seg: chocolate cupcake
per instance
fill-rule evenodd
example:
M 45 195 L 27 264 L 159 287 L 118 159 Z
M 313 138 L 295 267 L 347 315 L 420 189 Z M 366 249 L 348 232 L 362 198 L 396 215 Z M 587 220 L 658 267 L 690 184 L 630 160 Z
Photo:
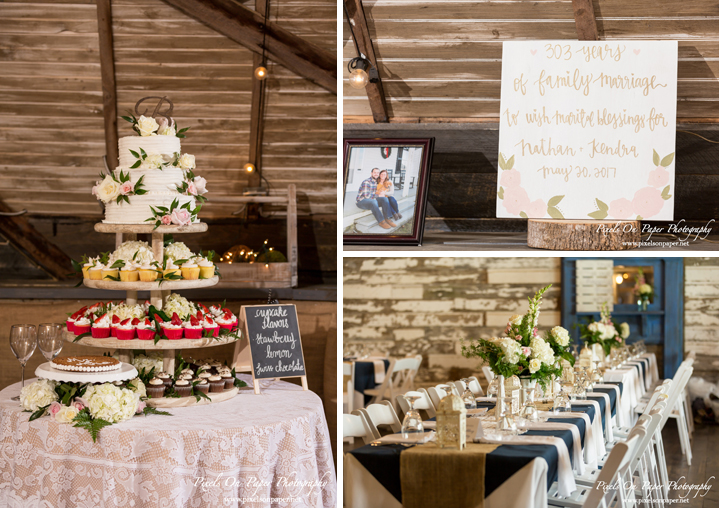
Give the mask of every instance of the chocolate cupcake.
M 178 379 L 182 379 L 190 381 L 195 377 L 191 374 L 189 373 L 187 374 L 181 374 Z
M 193 375 L 194 373 L 194 371 L 193 370 L 189 368 L 184 368 L 186 369 L 181 369 L 183 370 L 179 373 L 182 375 L 187 375 L 185 374 Z
M 161 372 L 156 375 L 156 377 L 162 380 L 166 388 L 168 388 L 172 386 L 172 380 L 169 374 L 168 374 L 164 372 Z
M 222 370 L 219 374 L 222 379 L 225 383 L 224 388 L 226 390 L 230 389 L 234 386 L 234 382 L 235 378 L 232 375 L 230 371 L 226 370 Z
M 163 397 L 166 387 L 163 380 L 154 376 L 149 382 L 146 388 L 146 392 L 150 398 L 159 398 Z
M 214 374 L 212 374 L 208 372 L 202 372 L 197 376 L 198 378 L 207 379 L 213 375 Z
M 210 387 L 210 391 L 214 393 L 222 392 L 224 390 L 225 382 L 219 375 L 213 375 L 208 378 L 208 380 Z
M 199 391 L 207 395 L 210 389 L 210 385 L 206 379 L 202 378 L 201 379 L 197 379 L 199 380 L 195 386 L 195 390 Z
M 185 379 L 178 379 L 175 383 L 175 389 L 178 394 L 182 397 L 186 397 L 191 395 L 192 387 L 190 381 Z

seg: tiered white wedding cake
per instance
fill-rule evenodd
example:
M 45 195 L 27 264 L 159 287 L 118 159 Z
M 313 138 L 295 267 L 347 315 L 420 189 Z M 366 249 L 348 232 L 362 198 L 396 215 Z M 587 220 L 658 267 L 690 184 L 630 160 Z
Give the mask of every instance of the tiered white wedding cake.
M 182 225 L 199 222 L 198 213 L 202 202 L 207 199 L 201 196 L 206 192 L 206 182 L 204 178 L 195 175 L 195 157 L 189 154 L 182 154 L 180 140 L 186 130 L 176 131 L 174 120 L 162 117 L 158 120 L 140 115 L 138 119 L 133 116 L 123 118 L 133 123 L 133 130 L 139 135 L 122 137 L 119 141 L 119 166 L 110 174 L 102 174 L 103 180 L 97 182 L 91 193 L 105 203 L 105 223 L 118 224 L 141 224 L 154 223 Z

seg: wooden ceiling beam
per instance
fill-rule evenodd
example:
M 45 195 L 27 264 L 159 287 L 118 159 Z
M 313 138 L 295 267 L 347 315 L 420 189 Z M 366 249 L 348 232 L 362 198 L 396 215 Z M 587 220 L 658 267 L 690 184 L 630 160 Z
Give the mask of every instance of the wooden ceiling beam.
M 385 123 L 389 122 L 389 118 L 386 100 L 374 50 L 361 0 L 344 0 L 354 35 L 356 39 L 357 48 L 370 62 L 378 72 L 378 79 L 376 83 L 369 82 L 365 88 L 368 98 L 375 123 Z
M 578 38 L 580 40 L 599 40 L 598 30 L 594 13 L 592 0 L 572 0 L 575 21 Z
M 268 58 L 333 93 L 337 94 L 336 55 L 323 49 L 284 29 L 276 23 L 268 22 L 266 29 L 264 16 L 232 0 L 163 0 L 168 4 L 257 54 L 263 54 L 263 31 L 265 35 L 265 53 Z
M 118 163 L 117 103 L 115 69 L 112 23 L 111 0 L 96 0 L 98 24 L 99 46 L 103 100 L 103 109 L 107 167 L 114 170 Z
M 255 171 L 249 175 L 248 187 L 257 187 L 261 186 L 262 157 L 262 145 L 264 121 L 265 91 L 266 93 L 266 80 L 259 80 L 254 75 L 254 70 L 262 64 L 262 55 L 255 53 L 253 54 L 252 85 L 252 95 L 250 125 L 250 147 L 249 162 L 255 165 Z M 269 0 L 255 0 L 255 11 L 264 17 L 269 7 Z
M 0 234 L 7 239 L 9 243 L 17 249 L 25 256 L 56 280 L 68 279 L 68 274 L 73 271 L 70 257 L 54 244 L 47 240 L 29 221 L 24 215 L 2 215 L 16 212 L 8 207 L 4 202 L 0 201 Z

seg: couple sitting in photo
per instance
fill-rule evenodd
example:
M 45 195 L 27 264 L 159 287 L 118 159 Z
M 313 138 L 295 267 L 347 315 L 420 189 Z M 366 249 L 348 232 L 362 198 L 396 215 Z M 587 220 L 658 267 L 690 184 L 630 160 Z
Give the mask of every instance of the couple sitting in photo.
M 360 186 L 357 197 L 356 205 L 363 210 L 371 210 L 379 225 L 384 229 L 389 229 L 396 226 L 392 219 L 397 220 L 402 218 L 399 209 L 397 201 L 392 195 L 394 191 L 394 187 L 392 183 L 388 178 L 388 174 L 386 170 L 381 171 L 377 168 L 373 168 L 370 177 L 363 181 Z

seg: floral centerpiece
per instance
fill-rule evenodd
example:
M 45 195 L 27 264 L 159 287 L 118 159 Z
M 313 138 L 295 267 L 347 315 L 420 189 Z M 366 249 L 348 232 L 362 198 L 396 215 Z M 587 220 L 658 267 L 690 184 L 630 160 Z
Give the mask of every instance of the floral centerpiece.
M 147 396 L 144 384 L 138 377 L 119 386 L 109 383 L 98 384 L 59 382 L 44 379 L 40 379 L 22 388 L 19 400 L 24 411 L 32 413 L 29 422 L 49 414 L 56 423 L 69 424 L 87 430 L 95 443 L 102 427 L 128 420 L 134 416 L 151 414 L 170 415 L 169 412 L 161 411 L 146 405 Z
M 606 355 L 609 355 L 611 348 L 623 346 L 630 333 L 629 325 L 625 322 L 618 324 L 613 319 L 605 301 L 600 308 L 600 321 L 594 321 L 588 324 L 583 324 L 579 325 L 580 333 L 580 337 L 587 345 L 600 344 Z
M 635 280 L 634 293 L 638 298 L 638 305 L 643 311 L 647 311 L 647 306 L 653 298 L 653 287 L 647 283 L 642 269 L 639 267 Z
M 549 285 L 537 292 L 533 298 L 529 298 L 529 309 L 525 315 L 515 315 L 510 318 L 504 331 L 505 336 L 486 339 L 479 339 L 467 345 L 462 342 L 462 355 L 468 358 L 479 357 L 486 361 L 495 374 L 510 377 L 514 375 L 536 381 L 545 388 L 551 377 L 561 375 L 561 370 L 557 363 L 557 358 L 563 358 L 573 364 L 574 360 L 568 349 L 569 341 L 569 334 L 567 330 L 558 326 L 546 333 L 544 339 L 538 335 L 538 319 L 543 294 L 552 286 Z

